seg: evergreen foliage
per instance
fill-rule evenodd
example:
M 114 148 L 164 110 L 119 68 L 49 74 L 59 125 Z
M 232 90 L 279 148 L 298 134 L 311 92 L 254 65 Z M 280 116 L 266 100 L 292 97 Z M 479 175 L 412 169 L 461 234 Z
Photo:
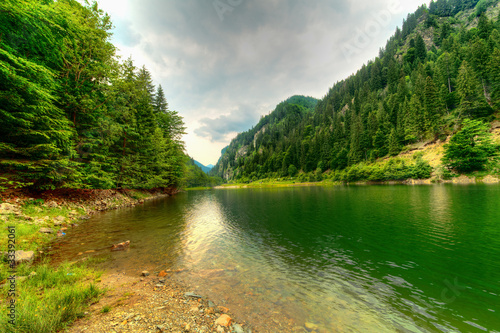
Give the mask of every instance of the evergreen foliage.
M 450 140 L 449 144 L 445 145 L 445 153 L 443 159 L 443 163 L 450 169 L 460 172 L 470 172 L 483 169 L 490 156 L 495 156 L 497 150 L 491 141 L 491 135 L 489 132 L 489 126 L 478 120 L 465 119 L 463 123 L 463 128 L 454 135 Z
M 130 58 L 120 64 L 115 55 L 115 48 L 110 42 L 110 17 L 99 9 L 97 3 L 85 6 L 74 0 L 53 1 L 20 0 L 3 0 L 0 4 L 0 171 L 19 183 L 31 184 L 37 188 L 73 187 L 78 188 L 113 188 L 121 186 L 131 188 L 155 188 L 178 186 L 182 183 L 186 160 L 181 139 L 184 129 L 182 119 L 176 111 L 169 110 L 163 89 L 154 87 L 149 71 L 145 67 L 137 69 Z

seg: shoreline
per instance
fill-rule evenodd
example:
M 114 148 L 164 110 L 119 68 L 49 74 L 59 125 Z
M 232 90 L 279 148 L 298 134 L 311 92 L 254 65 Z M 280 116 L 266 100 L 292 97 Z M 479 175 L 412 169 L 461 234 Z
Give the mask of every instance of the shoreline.
M 188 283 L 177 281 L 171 277 L 177 272 L 160 272 L 153 275 L 145 273 L 140 276 L 132 276 L 106 270 L 96 273 L 99 267 L 86 257 L 67 264 L 72 268 L 92 262 L 93 268 L 84 272 L 80 278 L 97 287 L 102 293 L 98 299 L 80 305 L 87 310 L 73 320 L 63 323 L 68 332 L 149 332 L 230 332 L 247 333 L 252 331 L 248 324 L 235 322 L 229 309 L 216 305 L 205 297 L 193 294 Z M 69 228 L 81 228 L 85 226 L 85 220 L 96 213 L 140 205 L 146 201 L 165 198 L 178 193 L 177 189 L 164 191 L 122 190 L 58 190 L 33 193 L 16 192 L 2 195 L 0 203 L 0 214 L 2 224 L 16 225 L 19 229 L 30 226 L 30 232 L 17 238 L 16 253 L 28 253 L 29 257 L 21 259 L 18 264 L 21 272 L 32 271 L 30 274 L 21 273 L 15 277 L 19 282 L 18 289 L 24 288 L 24 280 L 31 281 L 37 269 L 47 264 L 45 251 L 55 241 L 65 236 L 64 232 Z M 8 305 L 9 299 L 0 299 L 2 307 Z M 65 263 L 57 263 L 53 270 L 58 270 Z M 15 331 L 28 332 L 29 330 L 16 327 Z M 0 280 L 0 289 L 9 284 Z M 27 238 L 36 240 L 26 245 Z M 15 302 L 23 302 L 22 298 L 16 298 Z M 2 241 L 7 239 L 7 235 L 2 235 Z M 49 266 L 53 264 L 49 255 Z M 7 247 L 2 242 L 2 249 Z M 169 307 L 167 312 L 161 311 Z M 57 284 L 56 291 L 61 287 Z M 47 321 L 51 320 L 49 313 Z
M 320 186 L 344 186 L 361 185 L 365 186 L 374 185 L 428 185 L 449 184 L 464 185 L 495 184 L 500 184 L 500 180 L 497 176 L 489 175 L 482 177 L 469 177 L 465 175 L 461 175 L 461 176 L 446 180 L 433 178 L 423 179 L 392 180 L 384 181 L 370 181 L 342 182 L 325 180 L 318 182 L 295 182 L 285 181 L 263 182 L 244 183 L 226 184 L 213 187 L 213 189 L 230 189 L 253 188 L 282 187 L 297 187 Z

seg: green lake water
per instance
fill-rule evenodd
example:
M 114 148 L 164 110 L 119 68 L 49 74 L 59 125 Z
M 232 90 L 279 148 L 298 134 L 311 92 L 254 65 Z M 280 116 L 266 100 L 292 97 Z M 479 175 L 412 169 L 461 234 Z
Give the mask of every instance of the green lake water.
M 135 275 L 146 269 L 155 272 L 165 269 L 185 269 L 175 276 L 191 285 L 194 291 L 230 308 L 232 312 L 246 319 L 257 329 L 265 330 L 278 322 L 287 322 L 294 326 L 303 326 L 305 322 L 314 323 L 325 332 L 500 332 L 500 186 L 470 186 L 435 185 L 431 186 L 357 186 L 248 189 L 228 189 L 186 192 L 166 199 L 155 200 L 138 207 L 108 212 L 93 217 L 78 228 L 71 230 L 60 243 L 54 245 L 54 256 L 63 259 L 74 260 L 81 251 L 94 250 L 90 255 L 112 255 L 105 265 L 108 269 Z M 109 252 L 110 244 L 131 240 L 130 250 L 123 252 Z

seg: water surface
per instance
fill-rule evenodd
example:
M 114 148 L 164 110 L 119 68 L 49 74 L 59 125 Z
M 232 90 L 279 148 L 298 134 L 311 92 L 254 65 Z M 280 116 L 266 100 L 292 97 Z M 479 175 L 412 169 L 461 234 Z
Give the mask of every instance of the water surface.
M 257 328 L 268 329 L 275 321 L 297 326 L 311 321 L 327 332 L 500 332 L 500 186 L 467 186 L 437 185 L 432 186 L 364 186 L 210 190 L 182 193 L 166 199 L 149 202 L 142 206 L 99 214 L 80 227 L 70 231 L 62 243 L 56 245 L 56 257 L 73 260 L 82 252 L 93 250 L 89 255 L 112 254 L 106 267 L 136 275 L 142 270 L 187 269 L 177 277 L 190 283 L 194 288 L 246 318 Z M 109 252 L 110 244 L 131 240 L 131 249 L 126 252 Z

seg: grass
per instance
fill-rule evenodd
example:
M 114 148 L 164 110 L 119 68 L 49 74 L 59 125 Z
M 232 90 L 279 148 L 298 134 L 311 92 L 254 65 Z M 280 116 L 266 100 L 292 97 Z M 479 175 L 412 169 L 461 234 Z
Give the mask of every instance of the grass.
M 0 332 L 33 333 L 56 332 L 64 330 L 77 318 L 84 316 L 84 312 L 88 305 L 97 301 L 104 291 L 100 290 L 95 284 L 100 281 L 101 273 L 94 268 L 97 263 L 107 258 L 89 258 L 86 262 L 65 263 L 55 267 L 47 261 L 34 264 L 21 264 L 16 269 L 16 276 L 23 278 L 16 280 L 15 301 L 16 325 L 9 324 L 7 314 L 7 305 L 10 300 L 9 290 L 10 282 L 0 288 L 0 306 L 2 315 L 0 317 Z M 61 216 L 65 217 L 64 224 L 68 224 L 79 216 L 86 215 L 85 209 L 72 206 L 45 207 L 43 200 L 27 200 L 22 206 L 18 206 L 21 216 L 13 214 L 0 216 L 0 251 L 8 251 L 8 226 L 15 226 L 15 232 L 16 250 L 34 251 L 36 255 L 53 240 L 59 227 L 53 225 L 56 217 Z M 0 263 L 0 284 L 5 282 L 10 275 L 9 263 L 3 259 Z M 126 193 L 133 199 L 143 199 L 151 196 L 151 193 L 133 190 Z M 45 234 L 38 231 L 43 227 L 53 228 L 54 234 Z M 103 307 L 103 312 L 108 312 L 111 308 Z
M 146 198 L 151 197 L 151 195 L 150 193 L 137 190 L 128 190 L 126 193 L 126 195 L 135 200 L 145 199 Z
M 95 284 L 101 273 L 90 267 L 89 263 L 70 264 L 66 263 L 54 268 L 47 261 L 35 266 L 24 264 L 17 267 L 16 276 L 28 276 L 22 280 L 16 280 L 16 301 L 15 305 L 16 321 L 14 326 L 8 322 L 9 318 L 5 315 L 0 316 L 0 332 L 29 332 L 55 332 L 65 329 L 74 320 L 84 316 L 84 312 L 88 305 L 98 300 L 102 293 Z M 1 298 L 8 300 L 9 284 L 7 284 L 0 289 Z M 7 268 L 6 264 L 2 262 L 3 268 Z
M 189 188 L 185 188 L 184 190 L 188 191 L 201 190 L 208 190 L 213 188 L 211 187 L 193 187 Z
M 0 221 L 0 249 L 7 249 L 7 226 L 15 226 L 16 230 L 16 250 L 33 251 L 42 248 L 52 239 L 55 237 L 56 228 L 54 228 L 53 221 L 55 217 L 62 216 L 66 218 L 66 222 L 71 222 L 71 211 L 77 212 L 75 216 L 84 215 L 84 210 L 75 208 L 63 207 L 45 207 L 41 201 L 29 201 L 20 207 L 23 215 L 31 217 L 35 220 L 41 219 L 45 222 L 37 223 L 27 221 L 23 218 L 13 214 L 3 215 Z M 48 227 L 54 229 L 54 234 L 43 234 L 38 231 L 43 227 Z M 0 279 L 3 279 L 4 274 L 0 272 Z
M 106 305 L 101 309 L 101 313 L 108 313 L 111 309 L 112 307 L 110 305 Z

